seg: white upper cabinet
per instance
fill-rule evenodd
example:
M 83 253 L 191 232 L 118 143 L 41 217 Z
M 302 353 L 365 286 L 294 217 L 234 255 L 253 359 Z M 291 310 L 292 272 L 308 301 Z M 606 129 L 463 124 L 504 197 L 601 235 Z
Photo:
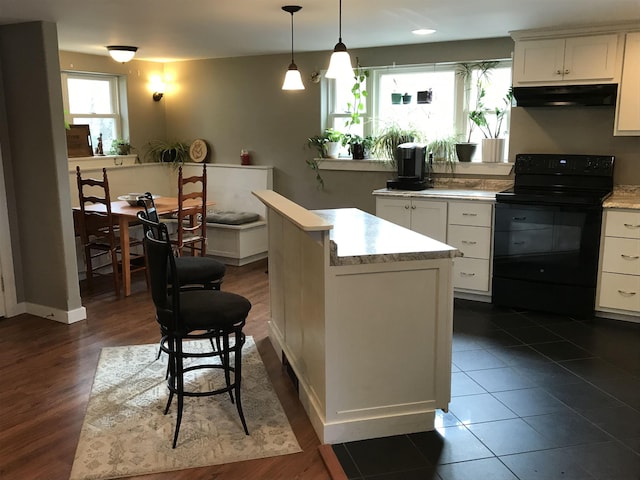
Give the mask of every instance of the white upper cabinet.
M 515 44 L 513 66 L 513 86 L 524 86 L 566 84 L 617 83 L 619 76 L 619 34 L 577 36 L 576 37 L 517 40 Z
M 622 78 L 619 86 L 616 112 L 615 135 L 629 135 L 640 136 L 640 32 L 626 33 L 624 57 L 622 68 Z

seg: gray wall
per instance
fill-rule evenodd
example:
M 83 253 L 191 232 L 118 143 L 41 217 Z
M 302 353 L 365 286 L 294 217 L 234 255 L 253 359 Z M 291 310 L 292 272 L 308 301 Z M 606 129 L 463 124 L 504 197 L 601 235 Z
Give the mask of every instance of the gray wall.
M 53 23 L 34 22 L 0 27 L 0 55 L 2 72 L 3 102 L 0 106 L 7 121 L 0 134 L 10 216 L 12 244 L 18 301 L 68 311 L 81 307 L 76 271 L 68 271 L 67 265 L 76 265 L 70 202 L 59 66 L 56 27 Z

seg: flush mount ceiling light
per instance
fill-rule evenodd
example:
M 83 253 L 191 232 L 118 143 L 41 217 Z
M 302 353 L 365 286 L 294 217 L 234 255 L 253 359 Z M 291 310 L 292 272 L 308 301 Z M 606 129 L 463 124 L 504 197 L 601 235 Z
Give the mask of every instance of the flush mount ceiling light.
M 293 22 L 293 15 L 303 8 L 301 6 L 289 5 L 281 7 L 283 11 L 290 13 L 291 17 L 291 62 L 289 66 L 282 86 L 282 90 L 304 90 L 305 88 L 302 82 L 301 75 L 294 61 L 294 45 Z
M 138 48 L 133 46 L 126 46 L 112 45 L 106 47 L 111 57 L 116 61 L 121 63 L 125 63 L 131 60 L 134 56 Z
M 352 66 L 350 56 L 345 45 L 342 41 L 341 30 L 341 23 L 342 11 L 341 7 L 342 1 L 340 0 L 339 5 L 339 41 L 335 46 L 330 61 L 329 68 L 325 75 L 328 78 L 352 78 L 354 75 Z
M 436 32 L 436 30 L 432 29 L 420 28 L 422 29 L 417 29 L 412 31 L 413 34 L 418 35 L 428 35 L 432 34 Z

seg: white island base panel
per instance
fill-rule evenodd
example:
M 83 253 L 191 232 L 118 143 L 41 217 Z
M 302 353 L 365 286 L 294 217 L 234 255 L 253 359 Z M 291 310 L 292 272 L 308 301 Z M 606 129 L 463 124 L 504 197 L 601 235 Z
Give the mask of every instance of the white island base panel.
M 322 443 L 336 443 L 433 430 L 436 409 L 447 409 L 450 398 L 452 321 L 453 307 L 452 262 L 458 251 L 454 248 L 355 209 L 320 210 L 311 212 L 270 191 L 254 192 L 268 206 L 271 319 L 269 329 L 270 340 L 279 355 L 284 354 L 298 381 L 300 399 Z

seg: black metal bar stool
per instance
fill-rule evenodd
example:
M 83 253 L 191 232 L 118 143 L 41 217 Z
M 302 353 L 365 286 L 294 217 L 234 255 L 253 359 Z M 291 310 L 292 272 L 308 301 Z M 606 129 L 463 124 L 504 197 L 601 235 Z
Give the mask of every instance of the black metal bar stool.
M 170 393 L 164 414 L 169 411 L 174 396 L 177 396 L 177 416 L 172 448 L 177 445 L 185 397 L 201 397 L 228 393 L 231 400 L 236 406 L 245 434 L 249 435 L 241 403 L 242 350 L 245 340 L 243 329 L 252 304 L 245 298 L 236 294 L 215 290 L 170 288 L 169 284 L 178 285 L 176 264 L 166 226 L 160 223 L 157 238 L 149 231 L 145 236 L 153 299 L 156 310 L 156 317 L 164 334 L 159 346 L 169 357 L 167 385 Z M 208 370 L 222 370 L 224 374 L 224 385 L 216 386 L 207 391 L 185 391 L 185 373 Z M 212 344 L 216 340 L 218 348 L 203 352 L 185 351 L 184 342 L 193 339 L 207 339 Z M 185 365 L 185 360 L 195 358 L 211 358 L 205 362 Z M 213 363 L 216 356 L 221 363 Z

